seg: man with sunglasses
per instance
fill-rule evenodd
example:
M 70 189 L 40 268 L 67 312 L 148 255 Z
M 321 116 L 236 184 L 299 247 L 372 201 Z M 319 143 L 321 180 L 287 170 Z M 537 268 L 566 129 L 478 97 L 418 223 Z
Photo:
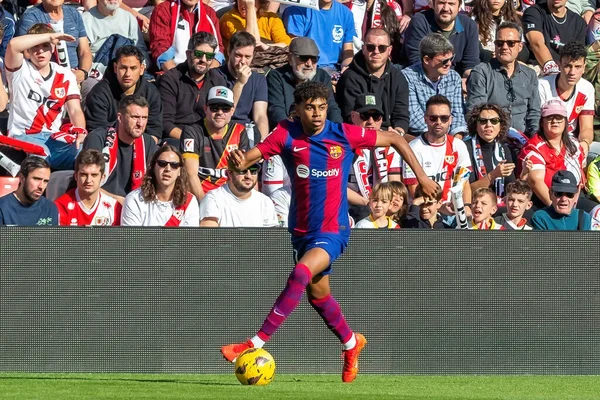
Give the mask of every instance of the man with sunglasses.
M 455 57 L 451 61 L 453 67 L 463 78 L 467 78 L 470 72 L 479 62 L 479 37 L 478 26 L 467 14 L 459 13 L 462 0 L 432 0 L 430 9 L 423 12 L 414 14 L 404 36 L 404 51 L 406 60 L 403 64 L 407 66 L 420 62 L 422 58 L 420 51 L 420 43 L 422 39 L 432 32 L 440 33 L 453 44 Z
M 335 99 L 330 75 L 324 70 L 317 66 L 320 55 L 319 49 L 313 39 L 306 37 L 298 37 L 293 39 L 289 47 L 289 64 L 269 72 L 267 76 L 268 94 L 268 111 L 270 130 L 274 129 L 280 122 L 288 118 L 290 110 L 294 102 L 293 92 L 299 84 L 309 81 L 321 82 L 327 86 L 331 91 L 328 110 L 327 119 L 336 122 L 342 122 L 341 112 Z
M 218 44 L 216 38 L 208 32 L 197 32 L 191 37 L 186 54 L 186 60 L 164 74 L 158 82 L 158 87 L 163 105 L 163 136 L 179 140 L 182 132 L 185 127 L 197 122 L 205 116 L 204 108 L 209 90 L 215 86 L 225 86 L 226 82 L 222 75 L 212 69 L 211 64 L 218 50 Z
M 255 164 L 242 171 L 228 170 L 229 179 L 226 184 L 208 193 L 200 203 L 200 227 L 273 227 L 279 224 L 272 200 L 262 193 L 254 189 L 256 185 L 260 171 L 260 164 Z
M 449 206 L 450 198 L 450 191 L 455 176 L 461 168 L 472 169 L 471 161 L 467 147 L 463 141 L 448 134 L 449 129 L 453 118 L 450 101 L 442 95 L 434 95 L 427 101 L 424 119 L 427 126 L 427 132 L 410 142 L 410 146 L 420 164 L 428 176 L 439 184 L 442 189 L 442 202 L 446 206 L 439 211 L 447 215 L 455 215 Z M 403 180 L 410 194 L 414 197 L 418 182 L 410 166 L 405 162 L 403 166 Z M 463 189 L 463 199 L 465 206 L 469 206 L 471 201 L 471 189 L 470 184 L 467 180 Z
M 124 96 L 133 95 L 144 97 L 148 101 L 149 111 L 145 132 L 157 143 L 163 138 L 162 125 L 162 118 L 163 106 L 158 89 L 152 84 L 147 81 L 143 77 L 146 68 L 144 55 L 140 49 L 132 45 L 125 45 L 117 50 L 115 57 L 110 63 L 102 80 L 92 88 L 85 100 L 85 112 L 87 127 L 89 131 L 99 128 L 106 128 L 115 124 L 117 120 L 119 102 Z
M 356 222 L 370 215 L 370 209 L 367 207 L 370 193 L 378 183 L 392 181 L 401 181 L 402 158 L 394 148 L 390 147 L 361 148 L 356 153 L 348 183 L 348 198 L 350 206 L 350 214 Z M 365 93 L 357 97 L 354 109 L 351 113 L 352 124 L 367 129 L 381 130 L 384 114 L 380 99 L 372 93 Z
M 476 106 L 482 104 L 497 104 L 508 112 L 511 117 L 511 127 L 530 136 L 537 132 L 539 126 L 540 112 L 540 100 L 539 91 L 534 89 L 538 86 L 537 74 L 534 70 L 518 62 L 517 57 L 523 46 L 521 25 L 508 21 L 501 24 L 496 30 L 495 51 L 495 56 L 491 61 L 480 64 L 473 69 L 467 82 L 467 111 L 471 111 Z
M 531 222 L 534 229 L 539 230 L 591 230 L 591 225 L 592 221 L 591 217 L 587 212 L 575 208 L 579 195 L 579 186 L 576 178 L 573 173 L 567 170 L 559 170 L 553 175 L 552 180 L 550 195 L 552 203 L 549 207 L 536 211 L 533 216 Z
M 595 90 L 593 85 L 582 77 L 585 70 L 585 63 L 588 49 L 580 42 L 570 42 L 560 49 L 559 74 L 545 77 L 539 80 L 539 89 L 540 99 L 543 104 L 550 100 L 556 100 L 561 102 L 567 110 L 568 132 L 578 139 L 586 156 L 595 135 L 593 131 L 595 108 Z
M 368 92 L 374 94 L 381 102 L 383 121 L 381 125 L 384 129 L 392 128 L 402 135 L 408 131 L 409 123 L 408 98 L 408 84 L 403 74 L 393 66 L 390 60 L 392 49 L 390 34 L 381 28 L 372 28 L 366 33 L 362 51 L 355 55 L 349 67 L 343 74 L 337 86 L 337 98 L 342 110 L 342 116 L 346 122 L 351 122 L 351 115 L 359 96 Z
M 232 117 L 235 111 L 233 94 L 231 90 L 223 86 L 215 86 L 209 91 L 204 108 L 205 117 L 197 123 L 186 126 L 181 135 L 180 146 L 188 176 L 191 191 L 199 201 L 209 192 L 223 185 L 227 180 L 227 159 L 230 153 L 236 149 L 247 150 L 250 146 L 244 125 L 232 121 Z
M 428 130 L 425 115 L 427 101 L 434 95 L 441 95 L 448 99 L 451 105 L 452 118 L 449 133 L 461 138 L 467 130 L 465 116 L 461 77 L 457 72 L 451 69 L 452 61 L 455 55 L 452 43 L 440 33 L 431 33 L 424 37 L 420 44 L 421 62 L 402 70 L 408 84 L 409 112 L 410 117 L 409 124 L 409 133 L 414 136 L 419 136 Z

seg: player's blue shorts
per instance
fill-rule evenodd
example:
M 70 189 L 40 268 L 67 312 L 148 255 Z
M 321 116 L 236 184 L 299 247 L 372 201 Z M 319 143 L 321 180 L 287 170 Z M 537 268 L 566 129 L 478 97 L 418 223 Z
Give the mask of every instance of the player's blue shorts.
M 331 234 L 321 234 L 319 235 L 314 235 L 301 237 L 292 235 L 292 241 L 294 256 L 294 262 L 297 264 L 307 251 L 314 248 L 320 248 L 324 250 L 329 254 L 330 260 L 330 265 L 320 274 L 325 275 L 331 274 L 332 270 L 332 263 L 341 255 L 348 245 L 349 237 L 347 236 Z

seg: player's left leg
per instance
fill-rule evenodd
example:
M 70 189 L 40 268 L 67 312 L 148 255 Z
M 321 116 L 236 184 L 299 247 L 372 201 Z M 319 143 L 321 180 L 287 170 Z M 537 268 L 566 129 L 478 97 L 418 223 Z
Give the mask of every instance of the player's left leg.
M 339 304 L 331 294 L 329 282 L 329 274 L 325 275 L 321 274 L 314 277 L 307 288 L 307 296 L 311 305 L 321 317 L 328 327 L 338 338 L 343 345 L 344 364 L 342 375 L 342 381 L 350 383 L 356 378 L 358 371 L 358 356 L 367 342 L 363 335 L 359 333 L 353 333 L 346 320 L 342 312 Z

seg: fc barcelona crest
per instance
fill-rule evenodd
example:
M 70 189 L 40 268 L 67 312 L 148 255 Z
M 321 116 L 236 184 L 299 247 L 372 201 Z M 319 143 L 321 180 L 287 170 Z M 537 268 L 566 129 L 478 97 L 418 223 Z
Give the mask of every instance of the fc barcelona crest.
M 341 157 L 343 153 L 342 150 L 341 146 L 339 146 L 335 145 L 337 146 L 331 146 L 330 149 L 330 155 L 333 159 L 337 159 Z
M 445 159 L 446 163 L 451 164 L 453 164 L 455 160 L 455 156 L 453 155 L 448 155 L 444 157 L 446 158 Z

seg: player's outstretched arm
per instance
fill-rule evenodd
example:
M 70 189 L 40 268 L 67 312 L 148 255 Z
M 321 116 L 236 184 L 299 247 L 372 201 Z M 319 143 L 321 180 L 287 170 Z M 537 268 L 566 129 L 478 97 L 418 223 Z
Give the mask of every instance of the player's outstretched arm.
M 425 173 L 412 150 L 405 138 L 395 132 L 385 131 L 377 131 L 377 136 L 376 147 L 386 147 L 391 146 L 396 149 L 413 171 L 421 187 L 423 192 L 427 197 L 436 198 L 436 193 L 440 190 L 439 185 L 429 178 Z
M 228 158 L 228 167 L 234 170 L 241 171 L 246 169 L 254 164 L 258 162 L 263 158 L 261 152 L 255 147 L 245 152 L 238 149 L 231 152 Z
M 62 33 L 47 33 L 45 34 L 30 34 L 17 37 L 11 40 L 8 45 L 5 57 L 5 67 L 11 69 L 16 69 L 20 68 L 23 62 L 23 53 L 24 51 L 40 44 L 47 43 L 57 44 L 59 41 L 64 40 L 68 42 L 73 42 L 76 40 L 73 36 Z

